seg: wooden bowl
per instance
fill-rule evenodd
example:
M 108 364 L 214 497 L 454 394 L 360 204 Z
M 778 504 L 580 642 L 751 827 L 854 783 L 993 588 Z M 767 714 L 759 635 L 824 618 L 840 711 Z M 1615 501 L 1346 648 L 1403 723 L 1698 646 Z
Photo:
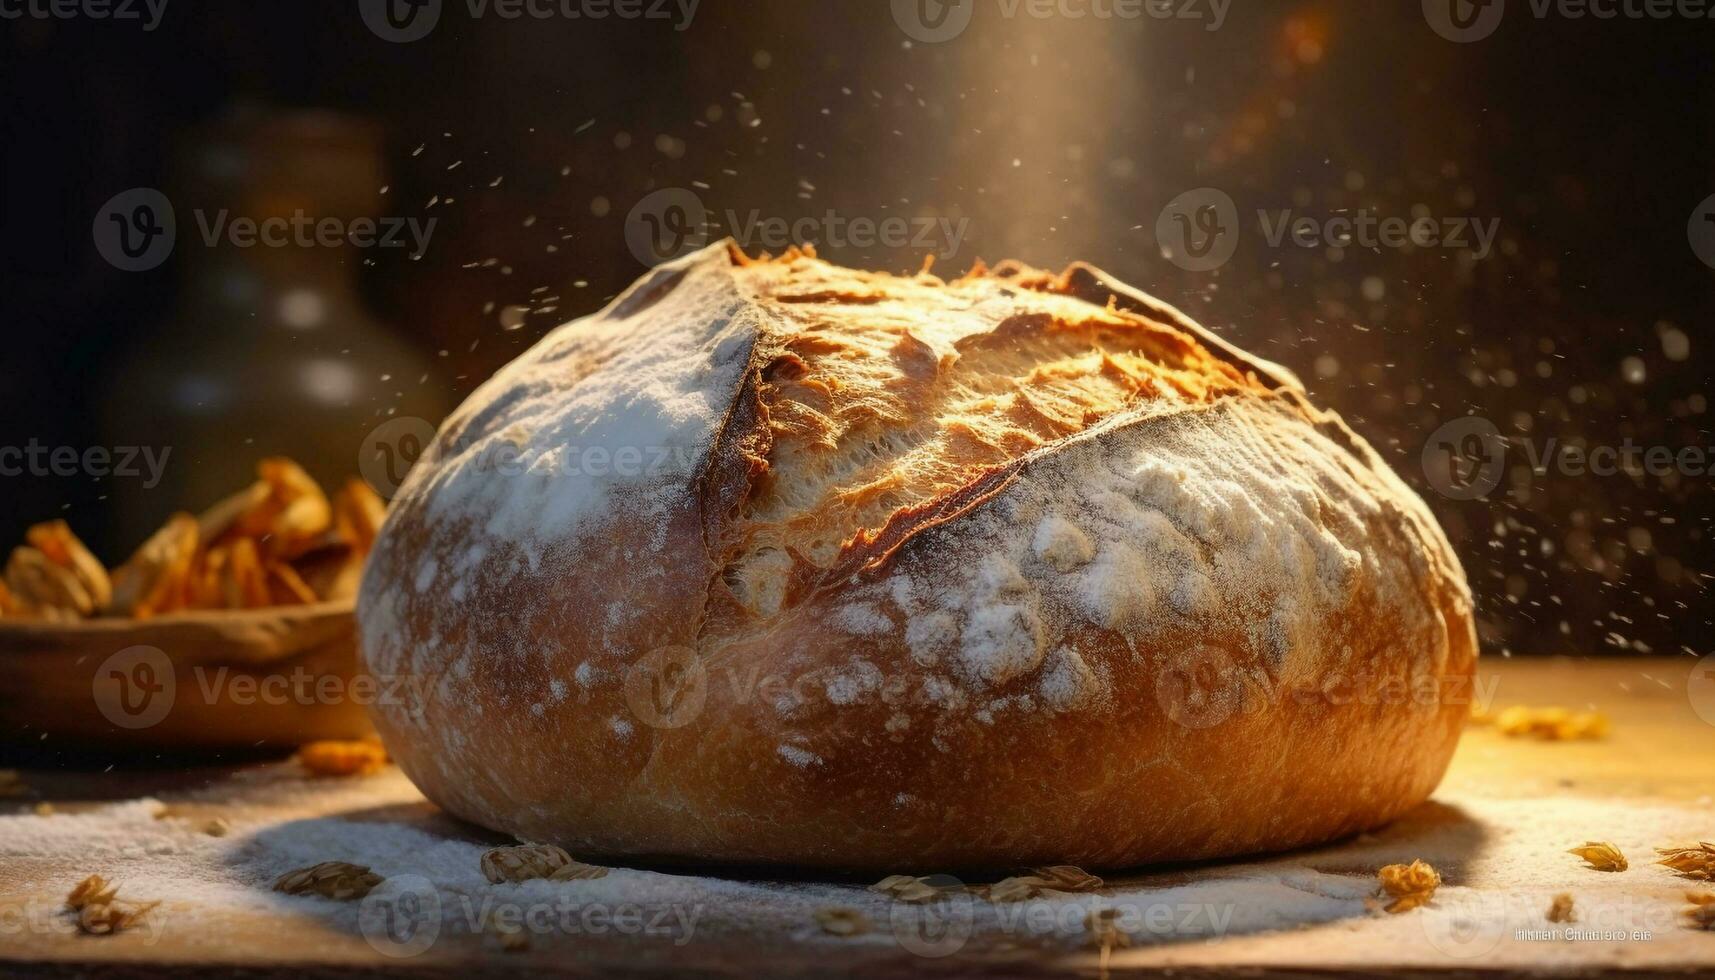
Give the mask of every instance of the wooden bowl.
M 357 684 L 356 630 L 352 601 L 248 611 L 195 611 L 142 620 L 90 620 L 72 624 L 0 620 L 0 742 L 42 742 L 42 749 L 100 750 L 121 754 L 247 749 L 287 749 L 315 739 L 360 737 L 372 733 L 365 706 L 377 696 L 367 678 Z

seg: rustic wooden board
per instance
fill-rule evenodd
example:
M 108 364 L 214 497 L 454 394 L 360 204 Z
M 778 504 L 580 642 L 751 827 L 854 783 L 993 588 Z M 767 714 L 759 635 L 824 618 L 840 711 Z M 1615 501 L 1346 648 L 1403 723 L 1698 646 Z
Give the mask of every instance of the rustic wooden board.
M 1521 870 L 1519 855 L 1560 854 L 1562 840 L 1532 841 L 1542 826 L 1566 835 L 1567 813 L 1626 823 L 1626 813 L 1645 814 L 1680 835 L 1715 837 L 1715 677 L 1688 690 L 1696 661 L 1688 657 L 1598 661 L 1483 661 L 1478 692 L 1502 706 L 1517 703 L 1601 710 L 1613 720 L 1613 734 L 1600 741 L 1552 743 L 1512 738 L 1481 728 L 1470 730 L 1436 799 L 1384 832 L 1274 861 L 1362 881 L 1388 855 L 1423 852 L 1462 894 L 1479 894 L 1484 887 L 1613 895 L 1631 887 L 1641 902 L 1670 903 L 1688 884 L 1649 866 L 1648 833 L 1623 826 L 1591 826 L 1589 836 L 1626 841 L 1635 867 L 1626 877 L 1580 873 L 1575 862 L 1532 856 Z M 503 953 L 489 937 L 459 935 L 409 959 L 383 956 L 356 931 L 292 911 L 198 909 L 189 927 L 105 937 L 79 936 L 67 926 L 35 927 L 21 910 L 56 907 L 75 860 L 40 855 L 0 864 L 0 976 L 68 976 L 94 972 L 114 976 L 320 975 L 473 976 L 552 972 L 570 975 L 1097 975 L 1101 963 L 1091 950 L 1030 941 L 973 943 L 944 958 L 925 958 L 887 942 L 795 942 L 777 935 L 715 935 L 682 945 L 586 935 L 533 941 L 529 951 Z M 1668 976 L 1715 969 L 1715 934 L 1675 927 L 1631 943 L 1502 942 L 1480 958 L 1449 953 L 1410 918 L 1359 913 L 1291 928 L 1161 942 L 1112 954 L 1113 973 L 1236 971 L 1258 976 L 1346 975 L 1463 976 L 1527 969 L 1560 975 Z M 260 774 L 254 767 L 114 773 L 24 773 L 32 795 L 9 803 L 13 813 L 49 800 L 60 813 L 147 795 L 167 801 L 175 820 L 234 814 L 227 792 Z M 297 804 L 250 805 L 247 821 L 293 821 L 324 816 L 406 823 L 449 841 L 497 842 L 491 835 L 441 816 L 396 774 L 351 783 L 324 815 Z M 1268 862 L 1146 871 L 1110 883 L 1196 888 Z

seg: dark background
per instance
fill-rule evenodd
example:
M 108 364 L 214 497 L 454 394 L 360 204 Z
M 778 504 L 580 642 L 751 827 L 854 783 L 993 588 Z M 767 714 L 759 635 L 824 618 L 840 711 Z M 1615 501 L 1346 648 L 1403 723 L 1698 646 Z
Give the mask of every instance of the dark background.
M 1086 259 L 1189 310 L 1228 337 L 1298 371 L 1320 403 L 1340 410 L 1429 501 L 1458 547 L 1477 594 L 1486 650 L 1524 653 L 1710 652 L 1710 474 L 1536 475 L 1512 451 L 1502 483 L 1484 499 L 1454 500 L 1430 488 L 1420 456 L 1431 432 L 1469 413 L 1489 419 L 1507 436 L 1574 444 L 1710 447 L 1707 401 L 1715 273 L 1690 248 L 1686 224 L 1715 187 L 1715 21 L 1537 18 L 1518 0 L 1492 38 L 1460 45 L 1436 36 L 1416 2 L 1235 2 L 1218 32 L 1206 20 L 1001 17 L 999 0 L 980 0 L 969 30 L 945 43 L 911 43 L 882 0 L 703 0 L 686 30 L 660 19 L 473 18 L 462 0 L 447 0 L 436 30 L 415 43 L 389 43 L 364 26 L 355 0 L 252 3 L 169 0 L 158 30 L 127 22 L 27 17 L 0 21 L 0 263 L 0 445 L 113 446 L 137 439 L 172 448 L 173 479 L 151 490 L 123 477 L 0 476 L 0 546 L 10 547 L 30 522 L 64 515 L 110 565 L 123 560 L 149 523 L 210 501 L 184 498 L 187 472 L 228 471 L 312 437 L 355 473 L 363 434 L 388 417 L 451 404 L 558 322 L 596 309 L 644 270 L 626 244 L 627 212 L 653 189 L 692 188 L 715 214 L 939 217 L 968 222 L 965 244 L 937 272 L 1010 257 L 1050 268 Z M 213 315 L 194 298 L 213 273 L 187 212 L 206 203 L 179 163 L 202 126 L 302 109 L 336 109 L 379 126 L 383 172 L 360 188 L 373 214 L 438 219 L 420 258 L 384 248 L 336 255 L 371 315 L 413 350 L 397 373 L 349 347 L 340 323 L 283 334 L 264 312 Z M 1208 185 L 1227 192 L 1246 216 L 1260 208 L 1499 219 L 1501 240 L 1487 258 L 1445 248 L 1272 248 L 1250 225 L 1233 260 L 1216 272 L 1188 273 L 1161 258 L 1155 219 L 1179 193 Z M 179 212 L 179 244 L 164 266 L 119 272 L 95 250 L 91 224 L 109 197 L 134 187 L 165 188 Z M 325 424 L 253 380 L 299 356 L 357 366 L 339 424 Z M 171 425 L 170 373 L 187 361 L 234 380 L 222 440 Z M 822 244 L 823 256 L 851 265 L 916 270 L 925 250 Z

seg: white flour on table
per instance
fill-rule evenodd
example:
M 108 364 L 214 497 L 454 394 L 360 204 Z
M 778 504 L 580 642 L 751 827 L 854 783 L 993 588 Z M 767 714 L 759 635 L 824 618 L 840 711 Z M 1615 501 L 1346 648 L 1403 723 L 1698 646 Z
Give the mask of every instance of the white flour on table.
M 320 920 L 337 931 L 370 939 L 375 913 L 438 904 L 440 940 L 494 932 L 502 917 L 536 910 L 531 942 L 548 947 L 558 940 L 542 933 L 589 931 L 591 920 L 605 923 L 603 937 L 671 947 L 738 942 L 869 948 L 939 941 L 949 924 L 965 949 L 1020 947 L 1081 954 L 1093 944 L 1086 921 L 1092 909 L 1115 909 L 1118 924 L 1137 948 L 1117 955 L 1192 962 L 1222 936 L 1223 956 L 1270 930 L 1318 928 L 1304 937 L 1348 956 L 1366 950 L 1435 964 L 1518 948 L 1517 931 L 1550 927 L 1543 916 L 1555 894 L 1569 890 L 1588 928 L 1688 933 L 1675 920 L 1688 883 L 1649 863 L 1654 845 L 1709 835 L 1711 807 L 1631 804 L 1577 799 L 1464 801 L 1458 808 L 1432 802 L 1385 831 L 1329 847 L 1266 859 L 1109 877 L 1108 887 L 1091 894 L 1059 894 L 1021 903 L 994 904 L 963 894 L 929 912 L 866 890 L 864 882 L 774 881 L 618 868 L 595 880 L 490 885 L 479 870 L 481 854 L 504 841 L 442 816 L 395 770 L 353 779 L 311 779 L 283 764 L 246 771 L 192 793 L 98 805 L 85 811 L 0 816 L 0 904 L 44 915 L 81 878 L 94 873 L 121 884 L 121 899 L 163 901 L 144 927 L 201 936 L 227 917 L 283 915 Z M 365 903 L 280 895 L 270 885 L 286 872 L 328 860 L 364 865 L 386 879 Z M 1446 882 L 1432 906 L 1396 917 L 1372 908 L 1378 866 L 1417 858 L 1437 866 Z M 1627 875 L 1589 872 L 1563 851 L 1590 836 L 1611 840 L 1633 858 Z M 1535 943 L 1524 951 L 1535 963 L 1588 962 L 1590 945 Z M 868 925 L 858 936 L 825 933 L 818 912 L 853 909 Z M 217 814 L 231 825 L 227 837 L 209 836 L 201 828 Z M 901 868 L 900 873 L 931 874 L 937 869 Z M 218 928 L 203 941 L 219 948 Z M 1633 942 L 1633 957 L 1651 947 Z

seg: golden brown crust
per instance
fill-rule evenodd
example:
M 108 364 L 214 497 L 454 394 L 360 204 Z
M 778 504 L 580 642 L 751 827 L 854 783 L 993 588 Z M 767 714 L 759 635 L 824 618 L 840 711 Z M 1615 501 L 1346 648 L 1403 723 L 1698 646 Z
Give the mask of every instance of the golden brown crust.
M 1476 649 L 1464 576 L 1426 509 L 1353 432 L 1306 402 L 1290 373 L 1226 347 L 1171 309 L 1078 266 L 1057 277 L 1007 264 L 951 282 L 841 271 L 804 255 L 739 263 L 720 246 L 649 276 L 608 311 L 557 332 L 460 410 L 396 502 L 365 579 L 359 619 L 370 669 L 427 680 L 413 704 L 381 706 L 376 720 L 390 750 L 429 797 L 462 817 L 579 854 L 916 872 L 1055 863 L 1110 867 L 1293 847 L 1376 826 L 1427 797 L 1459 736 Z M 636 438 L 639 432 L 675 443 L 687 465 L 629 480 L 540 473 L 581 436 Z M 481 453 L 503 443 L 522 451 L 518 472 L 484 471 Z M 679 344 L 707 361 L 672 369 L 641 351 Z M 669 421 L 611 428 L 625 404 Z M 553 365 L 588 368 L 557 388 Z

